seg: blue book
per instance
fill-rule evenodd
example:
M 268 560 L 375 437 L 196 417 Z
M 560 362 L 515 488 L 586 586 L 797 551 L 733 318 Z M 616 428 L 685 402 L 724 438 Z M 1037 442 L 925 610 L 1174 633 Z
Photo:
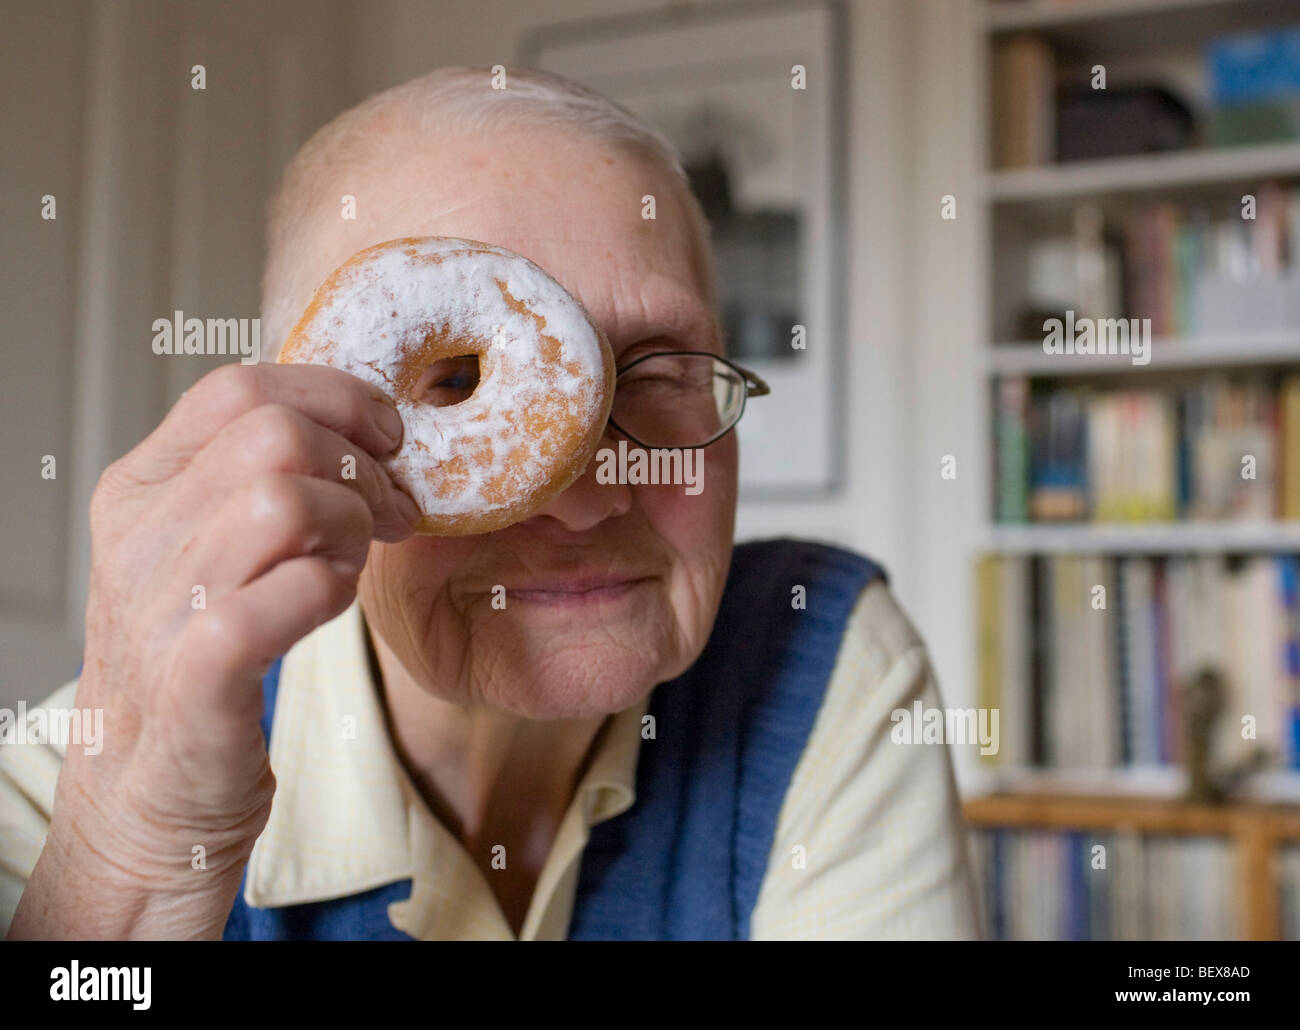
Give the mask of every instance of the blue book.
M 1285 764 L 1291 769 L 1300 769 L 1300 557 L 1285 554 L 1277 559 L 1279 571 L 1281 598 L 1285 613 L 1286 637 L 1282 659 L 1290 691 L 1288 700 L 1287 721 L 1289 728 Z
M 1224 106 L 1300 99 L 1300 25 L 1283 28 L 1237 35 L 1214 40 L 1207 49 L 1206 58 L 1211 103 Z
M 1065 939 L 1079 941 L 1090 939 L 1088 892 L 1086 876 L 1088 868 L 1088 853 L 1082 835 L 1076 831 L 1065 835 L 1064 841 L 1066 908 Z

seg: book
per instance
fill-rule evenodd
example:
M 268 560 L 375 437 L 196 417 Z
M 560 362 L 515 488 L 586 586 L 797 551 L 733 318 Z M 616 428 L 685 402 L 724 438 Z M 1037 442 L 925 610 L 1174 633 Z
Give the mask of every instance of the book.
M 1043 395 L 1035 394 L 1030 403 L 1030 460 L 1028 500 L 1030 518 L 1043 521 L 1083 519 L 1087 511 L 1083 397 L 1075 391 L 1057 390 Z
M 1054 156 L 1056 71 L 1054 53 L 1046 40 L 1031 34 L 1020 34 L 998 42 L 993 48 L 991 57 L 992 153 L 995 168 L 1013 168 L 1039 165 L 1052 161 Z
M 1300 375 L 1294 375 L 1285 379 L 1281 389 L 1281 401 L 1280 464 L 1281 478 L 1279 495 L 1279 514 L 1283 519 L 1300 520 Z
M 998 560 L 1000 616 L 998 630 L 1000 637 L 1001 697 L 999 762 L 1004 765 L 1021 766 L 1031 761 L 1032 750 L 1031 665 L 1033 660 L 1031 588 L 1030 559 L 1023 556 L 1008 556 Z
M 996 385 L 995 413 L 997 441 L 995 452 L 996 467 L 995 471 L 997 520 L 1004 523 L 1022 523 L 1028 518 L 1028 481 L 1027 412 L 1029 396 L 1029 384 L 1025 377 L 1009 376 L 1000 378 Z
M 1003 706 L 1003 664 L 1001 657 L 1003 637 L 1001 594 L 1001 564 L 996 557 L 985 556 L 976 563 L 976 597 L 978 662 L 977 706 L 985 710 L 1001 710 Z M 981 755 L 981 760 L 990 764 L 996 764 L 1004 759 L 1000 754 Z
M 1233 844 L 1230 838 L 1201 835 L 1177 836 L 1119 831 L 1107 832 L 986 827 L 972 831 L 972 854 L 985 935 L 993 940 L 1221 940 L 1238 938 L 1242 932 L 1235 889 Z M 1279 879 L 1282 929 L 1287 940 L 1300 937 L 1300 844 L 1280 848 Z

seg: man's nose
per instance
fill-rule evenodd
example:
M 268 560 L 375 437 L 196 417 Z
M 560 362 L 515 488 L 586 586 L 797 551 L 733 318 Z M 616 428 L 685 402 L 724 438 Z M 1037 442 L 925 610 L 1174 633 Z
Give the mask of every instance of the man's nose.
M 630 511 L 632 499 L 631 487 L 622 483 L 598 483 L 596 472 L 600 465 L 600 453 L 605 448 L 615 446 L 612 428 L 607 426 L 598 448 L 581 476 L 564 491 L 541 508 L 532 518 L 552 518 L 572 532 L 582 532 L 593 528 L 605 519 L 618 517 Z

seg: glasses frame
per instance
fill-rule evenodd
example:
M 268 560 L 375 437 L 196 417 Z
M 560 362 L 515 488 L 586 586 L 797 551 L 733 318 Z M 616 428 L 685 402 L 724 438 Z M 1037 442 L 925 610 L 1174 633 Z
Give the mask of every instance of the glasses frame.
M 616 370 L 616 395 L 618 378 L 631 369 L 650 359 L 668 356 L 702 356 L 726 365 L 741 377 L 745 387 L 740 409 L 730 426 L 716 434 L 704 443 L 689 447 L 675 448 L 658 448 L 642 441 L 617 424 L 611 414 L 609 424 L 635 445 L 648 449 L 663 449 L 698 450 L 710 446 L 734 430 L 743 416 L 749 398 L 767 395 L 771 392 L 769 385 L 758 375 L 729 359 L 710 352 L 677 350 L 656 352 L 640 356 L 625 366 Z

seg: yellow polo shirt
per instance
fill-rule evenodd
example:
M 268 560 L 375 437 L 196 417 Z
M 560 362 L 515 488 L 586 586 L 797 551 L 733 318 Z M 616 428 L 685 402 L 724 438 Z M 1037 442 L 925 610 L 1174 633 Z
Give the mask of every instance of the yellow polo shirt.
M 752 939 L 974 938 L 978 927 L 965 835 L 949 755 L 944 746 L 891 741 L 891 713 L 920 701 L 929 709 L 941 703 L 924 647 L 883 581 L 865 588 L 851 615 L 822 705 L 783 802 L 751 924 Z M 284 658 L 269 748 L 277 785 L 269 821 L 250 856 L 244 896 L 251 906 L 272 907 L 327 900 L 411 878 L 411 896 L 387 909 L 393 926 L 417 939 L 516 939 L 483 873 L 457 839 L 437 821 L 420 797 L 393 748 L 367 660 L 360 609 L 357 605 L 297 643 Z M 608 719 L 595 740 L 591 759 L 543 867 L 518 940 L 565 939 L 569 927 L 580 861 L 591 828 L 635 804 L 635 775 L 648 697 Z M 0 931 L 6 931 L 47 832 L 66 737 L 46 744 L 0 743 Z M 41 703 L 48 709 L 72 707 L 77 683 L 73 680 Z

